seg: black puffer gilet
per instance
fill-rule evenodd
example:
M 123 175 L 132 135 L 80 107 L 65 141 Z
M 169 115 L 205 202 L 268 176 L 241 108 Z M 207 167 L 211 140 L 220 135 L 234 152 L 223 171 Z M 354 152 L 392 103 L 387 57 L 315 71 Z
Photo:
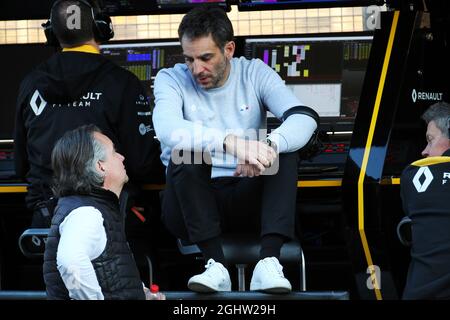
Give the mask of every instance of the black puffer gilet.
M 70 299 L 68 291 L 57 268 L 56 259 L 57 250 L 60 238 L 59 227 L 69 213 L 75 209 L 84 206 L 92 206 L 99 210 L 103 217 L 107 240 L 105 249 L 100 256 L 91 261 L 94 267 L 105 300 L 118 299 L 145 299 L 141 279 L 134 258 L 127 242 L 124 227 L 124 216 L 120 213 L 118 200 L 115 194 L 103 189 L 96 189 L 89 195 L 77 195 L 64 197 L 59 199 L 52 222 L 45 248 L 43 271 L 48 299 Z

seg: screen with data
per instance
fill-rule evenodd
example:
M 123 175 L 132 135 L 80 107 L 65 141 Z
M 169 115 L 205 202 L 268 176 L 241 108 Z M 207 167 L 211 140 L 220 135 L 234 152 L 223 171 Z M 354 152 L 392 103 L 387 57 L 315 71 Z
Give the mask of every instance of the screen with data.
M 372 36 L 361 35 L 359 36 L 330 36 L 279 38 L 248 38 L 245 42 L 245 57 L 250 58 L 258 58 L 277 72 L 303 104 L 314 108 L 320 116 L 336 119 L 354 119 L 356 114 L 372 42 Z
M 173 42 L 159 42 L 137 43 L 132 43 L 110 44 L 101 46 L 101 53 L 106 57 L 110 59 L 120 66 L 130 71 L 136 75 L 143 84 L 152 107 L 154 107 L 154 103 L 153 86 L 155 77 L 158 71 L 164 68 L 172 67 L 177 63 L 184 63 L 184 57 L 182 53 L 182 49 L 179 42 L 171 41 Z

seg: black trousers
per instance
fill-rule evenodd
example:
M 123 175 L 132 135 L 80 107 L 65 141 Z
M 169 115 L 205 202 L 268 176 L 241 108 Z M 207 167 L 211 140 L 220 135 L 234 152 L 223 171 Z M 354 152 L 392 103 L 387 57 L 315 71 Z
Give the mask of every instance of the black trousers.
M 222 232 L 260 232 L 261 236 L 274 233 L 282 235 L 289 239 L 294 238 L 295 226 L 298 152 L 279 154 L 279 169 L 276 175 L 265 175 L 251 178 L 225 177 L 211 179 L 211 166 L 205 163 L 199 164 L 176 164 L 169 162 L 166 179 L 166 186 L 162 199 L 162 220 L 170 232 L 178 238 L 195 243 L 220 236 Z M 189 156 L 194 157 L 194 153 L 190 151 Z

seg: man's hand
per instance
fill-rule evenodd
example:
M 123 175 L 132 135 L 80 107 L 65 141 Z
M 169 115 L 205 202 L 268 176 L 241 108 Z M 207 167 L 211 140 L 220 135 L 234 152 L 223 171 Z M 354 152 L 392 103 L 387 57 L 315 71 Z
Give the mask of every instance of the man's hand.
M 258 176 L 261 174 L 262 174 L 257 166 L 249 164 L 238 164 L 234 173 L 234 176 L 237 177 L 251 177 Z
M 262 174 L 266 168 L 268 168 L 273 164 L 277 157 L 277 152 L 271 147 L 267 143 L 254 140 L 246 140 L 233 135 L 229 135 L 225 138 L 224 143 L 225 151 L 237 157 L 239 161 L 239 164 L 235 171 L 235 175 L 254 177 Z

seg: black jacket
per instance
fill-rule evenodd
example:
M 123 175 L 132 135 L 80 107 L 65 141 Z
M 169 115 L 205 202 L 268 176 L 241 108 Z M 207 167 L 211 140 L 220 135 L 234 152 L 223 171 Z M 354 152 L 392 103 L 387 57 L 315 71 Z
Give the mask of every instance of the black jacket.
M 411 218 L 411 233 L 412 237 L 411 254 L 411 262 L 409 267 L 406 285 L 403 294 L 403 299 L 450 299 L 450 203 L 449 199 L 450 191 L 450 149 L 441 157 L 431 157 L 414 162 L 403 171 L 401 178 L 401 194 L 404 212 Z
M 27 206 L 32 209 L 38 201 L 46 199 L 51 195 L 50 187 L 52 175 L 50 158 L 52 149 L 55 143 L 65 132 L 85 124 L 94 124 L 113 141 L 118 151 L 124 155 L 127 172 L 132 181 L 148 179 L 155 167 L 160 165 L 159 155 L 160 151 L 159 144 L 155 141 L 150 108 L 144 89 L 136 76 L 116 65 L 99 54 L 80 52 L 62 52 L 56 54 L 38 67 L 23 80 L 20 89 L 17 104 L 14 143 L 16 170 L 18 176 L 27 178 L 30 185 L 27 197 Z
M 43 271 L 48 299 L 69 299 L 69 294 L 58 271 L 56 262 L 58 245 L 60 240 L 59 226 L 73 210 L 82 206 L 92 206 L 99 210 L 103 217 L 107 240 L 105 249 L 100 256 L 92 261 L 95 272 L 105 300 L 118 299 L 145 299 L 143 287 L 136 264 L 127 242 L 124 227 L 124 217 L 120 215 L 118 198 L 112 192 L 102 189 L 96 189 L 89 195 L 77 195 L 64 197 L 59 199 L 52 222 L 45 249 Z

